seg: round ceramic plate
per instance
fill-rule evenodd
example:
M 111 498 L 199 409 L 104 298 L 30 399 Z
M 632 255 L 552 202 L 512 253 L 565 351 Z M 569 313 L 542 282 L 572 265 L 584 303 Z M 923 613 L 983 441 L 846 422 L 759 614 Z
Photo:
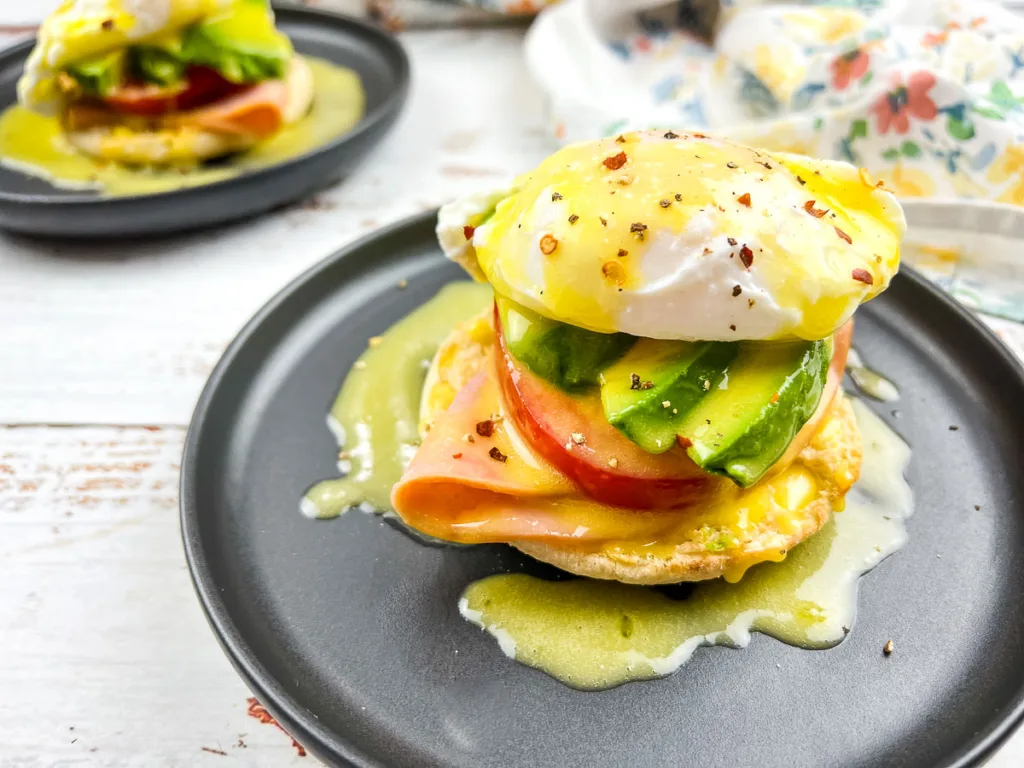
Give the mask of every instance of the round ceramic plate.
M 390 227 L 339 252 L 294 282 L 257 315 L 228 350 L 199 401 L 183 457 L 181 499 L 184 545 L 200 599 L 225 650 L 255 694 L 295 737 L 328 763 L 363 766 L 617 766 L 632 765 L 899 766 L 977 765 L 1009 734 L 1024 709 L 1024 494 L 1024 374 L 1007 350 L 978 321 L 911 270 L 899 276 L 888 291 L 859 311 L 854 343 L 868 363 L 896 381 L 903 395 L 898 403 L 869 403 L 914 449 L 908 478 L 917 498 L 908 545 L 861 580 L 858 621 L 845 641 L 829 651 L 803 651 L 758 634 L 744 651 L 704 647 L 674 676 L 599 692 L 578 692 L 507 658 L 492 638 L 459 617 L 456 600 L 471 581 L 496 572 L 524 571 L 552 579 L 555 572 L 504 546 L 427 547 L 373 515 L 355 511 L 330 522 L 305 519 L 298 500 L 315 481 L 336 475 L 337 448 L 324 420 L 341 381 L 367 342 L 463 273 L 443 260 L 435 244 L 432 214 Z M 890 637 L 898 650 L 886 658 L 881 648 Z
M 0 167 L 0 227 L 25 234 L 50 237 L 73 238 L 119 237 L 161 234 L 203 227 L 253 215 L 306 196 L 334 182 L 352 170 L 383 137 L 404 105 L 409 82 L 409 64 L 404 50 L 392 36 L 371 25 L 333 13 L 285 6 L 275 8 L 278 28 L 291 38 L 296 50 L 353 69 L 361 79 L 366 98 L 365 116 L 351 131 L 296 158 L 215 183 L 158 194 L 106 198 L 98 193 L 58 189 L 44 180 Z M 0 111 L 16 103 L 16 83 L 35 41 L 28 41 L 0 52 Z

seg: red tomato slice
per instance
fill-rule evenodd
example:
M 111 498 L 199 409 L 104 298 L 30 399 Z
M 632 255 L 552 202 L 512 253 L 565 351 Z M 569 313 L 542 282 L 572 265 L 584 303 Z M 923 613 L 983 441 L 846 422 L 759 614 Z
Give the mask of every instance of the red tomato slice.
M 159 116 L 173 112 L 189 110 L 217 100 L 245 88 L 228 81 L 214 70 L 203 67 L 194 67 L 189 69 L 185 80 L 177 85 L 168 87 L 141 83 L 128 83 L 121 86 L 102 100 L 113 110 L 123 113 L 144 116 Z
M 500 319 L 495 310 L 495 328 L 501 353 L 498 357 L 498 376 L 510 415 L 535 450 L 575 482 L 594 499 L 615 506 L 637 509 L 678 509 L 698 502 L 711 480 L 710 476 L 694 464 L 680 447 L 659 455 L 649 454 L 630 440 L 606 420 L 599 395 L 571 396 L 532 373 L 509 354 L 501 328 Z

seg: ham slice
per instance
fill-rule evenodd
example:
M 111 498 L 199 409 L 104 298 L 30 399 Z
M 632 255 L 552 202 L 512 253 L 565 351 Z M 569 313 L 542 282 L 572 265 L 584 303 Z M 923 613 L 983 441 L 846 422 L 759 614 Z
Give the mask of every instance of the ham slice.
M 607 506 L 589 499 L 564 475 L 534 452 L 506 417 L 493 356 L 458 394 L 449 408 L 436 422 L 392 494 L 392 505 L 407 524 L 426 534 L 462 543 L 488 543 L 521 540 L 556 540 L 592 544 L 623 539 L 652 540 L 678 525 L 678 515 L 661 511 L 637 511 Z
M 288 99 L 288 90 L 284 80 L 267 80 L 228 97 L 200 108 L 166 116 L 163 120 L 167 126 L 192 126 L 218 133 L 264 138 L 276 133 L 284 125 L 284 114 Z

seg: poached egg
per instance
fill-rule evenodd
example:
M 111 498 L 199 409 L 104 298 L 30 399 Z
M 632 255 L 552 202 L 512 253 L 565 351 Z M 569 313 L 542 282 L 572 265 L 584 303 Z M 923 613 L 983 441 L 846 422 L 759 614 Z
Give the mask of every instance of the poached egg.
M 900 244 L 907 225 L 896 198 L 851 164 L 759 150 L 702 134 L 659 130 L 638 132 L 564 147 L 504 190 L 457 201 L 441 209 L 437 235 L 446 254 L 499 293 L 547 317 L 599 332 L 623 332 L 647 338 L 694 340 L 825 339 L 846 322 L 858 306 L 884 290 L 898 269 Z

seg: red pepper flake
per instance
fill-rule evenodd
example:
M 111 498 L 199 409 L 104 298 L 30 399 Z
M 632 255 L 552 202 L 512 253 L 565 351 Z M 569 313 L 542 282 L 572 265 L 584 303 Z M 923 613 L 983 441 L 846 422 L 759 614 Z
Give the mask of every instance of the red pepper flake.
M 687 449 L 693 445 L 692 441 L 684 436 L 679 435 L 677 438 L 678 443 L 682 448 Z
M 620 287 L 625 281 L 625 273 L 621 264 L 613 261 L 607 261 L 602 266 L 602 273 L 604 277 Z
M 700 133 L 692 133 L 693 137 L 699 139 L 707 139 L 708 137 L 707 135 Z
M 664 138 L 670 140 L 676 139 L 680 137 L 675 133 L 671 131 L 669 131 L 664 134 Z
M 569 216 L 568 221 L 570 224 L 574 224 L 579 220 L 579 216 L 575 214 L 573 214 Z
M 753 263 L 753 254 L 750 248 L 745 243 L 740 250 L 740 258 L 745 268 L 749 269 Z
M 489 456 L 493 459 L 501 463 L 507 462 L 508 456 L 504 454 L 495 446 L 491 448 L 489 452 Z
M 623 167 L 623 166 L 627 161 L 627 156 L 625 152 L 621 152 L 616 155 L 608 157 L 603 160 L 603 165 L 610 170 L 617 170 Z
M 654 385 L 652 381 L 648 380 L 643 382 L 640 387 L 641 390 L 649 390 L 654 388 Z
M 108 31 L 114 28 L 116 22 L 112 18 L 108 18 L 101 22 L 101 27 L 104 31 Z
M 483 437 L 492 437 L 494 430 L 494 420 L 485 420 L 477 423 L 475 426 L 476 433 Z
M 852 276 L 854 280 L 861 282 L 867 285 L 873 285 L 873 277 L 871 273 L 862 268 L 857 268 L 852 270 Z
M 796 177 L 798 182 L 802 185 L 800 186 L 806 185 L 807 182 L 801 176 L 797 175 Z
M 736 327 L 735 324 L 730 324 L 729 326 L 730 330 L 735 332 L 736 331 Z
M 648 229 L 647 225 L 640 222 L 633 222 L 630 227 L 630 233 L 636 234 L 640 240 L 643 240 L 645 231 Z
M 772 404 L 777 404 L 779 401 L 780 397 L 778 392 L 774 392 L 770 400 Z
M 626 141 L 625 137 L 624 136 L 620 134 L 615 140 L 616 143 L 625 143 Z
M 660 207 L 668 209 L 667 208 L 671 205 L 671 201 L 667 199 L 663 199 L 659 201 L 659 203 Z
M 732 237 L 728 237 L 727 240 L 730 246 L 735 246 L 737 245 L 737 241 L 736 239 Z
M 607 227 L 608 223 L 606 219 L 603 217 L 599 217 L 599 220 L 602 225 L 602 226 Z
M 620 248 L 617 253 L 618 257 L 623 258 L 621 257 L 625 257 L 628 255 L 628 251 L 625 249 Z
M 305 757 L 307 753 L 305 749 L 286 731 L 260 703 L 255 697 L 247 698 L 247 715 L 258 720 L 263 724 L 270 724 L 275 726 L 292 740 L 292 745 L 295 749 L 299 757 Z
M 475 227 L 467 225 L 463 229 L 464 237 L 467 241 L 472 239 L 474 235 L 475 231 Z
M 682 202 L 682 196 L 679 192 L 674 195 L 674 199 L 678 202 Z
M 742 290 L 741 286 L 737 284 L 733 287 L 732 292 L 732 296 L 735 297 L 739 296 L 742 292 Z
M 737 198 L 737 202 L 747 207 L 751 207 L 751 198 L 749 193 L 745 193 Z
M 563 199 L 563 197 L 558 191 L 552 193 L 551 198 L 552 201 L 559 201 Z
M 452 458 L 457 460 L 462 458 L 463 454 L 462 452 L 458 452 L 453 454 L 452 453 Z
M 852 238 L 846 233 L 841 229 L 839 227 L 835 227 L 836 234 L 847 243 L 852 245 Z
M 822 218 L 828 213 L 828 209 L 821 209 L 815 208 L 816 201 L 812 199 L 805 202 L 803 208 L 807 213 L 816 218 Z
M 540 239 L 539 245 L 541 252 L 545 255 L 550 255 L 558 248 L 558 241 L 554 236 L 547 234 Z
M 712 252 L 711 248 L 705 247 L 703 250 L 703 255 L 710 255 Z
M 730 161 L 726 163 L 727 167 L 727 168 L 734 169 L 738 168 L 738 166 L 735 162 L 731 161 Z

